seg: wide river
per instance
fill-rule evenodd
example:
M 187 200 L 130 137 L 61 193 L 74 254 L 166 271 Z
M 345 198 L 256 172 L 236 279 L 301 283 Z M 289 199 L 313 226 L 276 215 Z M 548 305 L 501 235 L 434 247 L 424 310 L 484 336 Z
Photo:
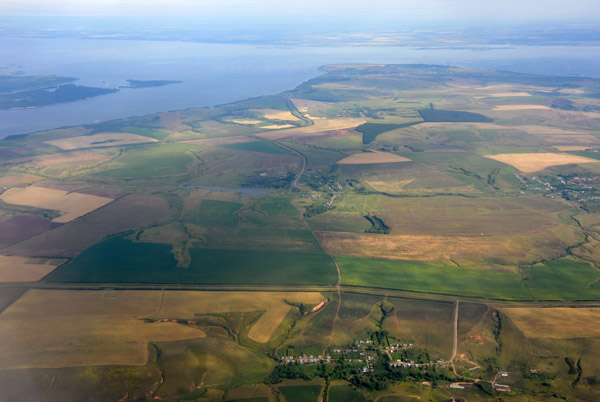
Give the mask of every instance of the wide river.
M 318 67 L 325 64 L 344 63 L 416 63 L 443 64 L 463 67 L 556 75 L 576 75 L 600 78 L 600 47 L 525 46 L 474 48 L 354 47 L 270 47 L 180 42 L 14 38 L 0 38 L 2 53 L 0 68 L 21 71 L 27 74 L 54 74 L 81 78 L 76 84 L 109 87 L 123 85 L 126 79 L 147 80 L 180 80 L 184 83 L 160 87 L 139 89 L 123 89 L 118 92 L 85 100 L 30 109 L 0 111 L 0 139 L 8 135 L 66 126 L 102 121 L 136 115 L 201 106 L 210 106 L 261 95 L 279 93 L 319 74 Z

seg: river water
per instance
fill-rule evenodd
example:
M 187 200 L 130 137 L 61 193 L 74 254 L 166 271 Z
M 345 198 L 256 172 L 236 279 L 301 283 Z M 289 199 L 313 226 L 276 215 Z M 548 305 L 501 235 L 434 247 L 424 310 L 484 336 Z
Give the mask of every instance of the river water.
M 80 78 L 75 84 L 108 87 L 124 85 L 126 79 L 147 80 L 180 80 L 184 83 L 160 87 L 137 89 L 122 89 L 118 92 L 80 101 L 27 109 L 0 111 L 0 138 L 10 135 L 65 126 L 97 122 L 137 115 L 202 106 L 210 106 L 261 95 L 275 94 L 294 87 L 304 81 L 319 74 L 318 67 L 325 64 L 344 63 L 417 63 L 442 64 L 473 68 L 557 75 L 574 75 L 600 78 L 600 47 L 588 46 L 567 47 L 563 46 L 533 46 L 454 48 L 373 47 L 265 47 L 249 45 L 210 44 L 188 42 L 75 39 L 0 38 L 0 69 L 21 70 L 27 74 L 54 74 Z

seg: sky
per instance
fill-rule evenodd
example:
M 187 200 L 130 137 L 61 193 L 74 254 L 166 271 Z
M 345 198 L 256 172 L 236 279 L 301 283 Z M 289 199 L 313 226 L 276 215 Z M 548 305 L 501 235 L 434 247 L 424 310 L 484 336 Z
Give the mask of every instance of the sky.
M 584 20 L 600 19 L 600 0 L 421 0 L 231 0 L 0 0 L 0 15 L 47 16 L 182 16 L 189 17 L 243 15 L 250 17 L 327 15 L 338 16 L 380 16 L 388 18 L 397 18 L 401 21 L 414 20 L 427 21 L 454 20 L 461 21 L 476 20 L 480 21 L 491 20 L 503 21 Z

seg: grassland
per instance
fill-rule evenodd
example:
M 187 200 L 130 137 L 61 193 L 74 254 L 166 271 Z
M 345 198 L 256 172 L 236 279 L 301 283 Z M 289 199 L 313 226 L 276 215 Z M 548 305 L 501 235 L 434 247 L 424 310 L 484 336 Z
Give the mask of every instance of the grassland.
M 437 266 L 433 264 L 414 261 L 398 261 L 336 256 L 341 271 L 343 284 L 355 286 L 378 287 L 392 289 L 399 289 L 420 292 L 494 298 L 518 300 L 529 300 L 531 297 L 521 282 L 518 276 L 509 272 L 498 272 L 459 268 L 447 266 Z
M 159 145 L 152 145 L 127 149 L 129 150 L 114 161 L 124 166 L 112 169 L 104 170 L 94 175 L 115 178 L 133 178 L 163 176 L 176 174 L 185 172 L 187 163 L 192 159 L 186 152 L 194 149 L 194 147 L 183 144 L 163 144 Z
M 501 310 L 507 314 L 525 335 L 529 338 L 554 338 L 558 339 L 573 338 L 581 338 L 596 337 L 600 336 L 599 326 L 600 320 L 600 311 L 595 308 L 526 308 L 509 308 Z

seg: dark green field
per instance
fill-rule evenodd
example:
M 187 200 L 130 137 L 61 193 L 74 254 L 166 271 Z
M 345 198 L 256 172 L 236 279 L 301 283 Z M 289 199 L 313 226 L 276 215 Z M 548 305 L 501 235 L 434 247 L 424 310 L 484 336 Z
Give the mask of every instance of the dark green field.
M 269 285 L 288 284 L 319 284 L 328 285 L 335 284 L 337 280 L 336 269 L 330 257 L 324 254 L 268 251 L 260 251 L 200 249 L 190 249 L 192 260 L 189 270 L 183 271 L 182 280 L 189 283 L 226 284 L 265 284 Z
M 315 284 L 331 285 L 337 281 L 336 271 L 330 257 L 325 254 L 274 251 L 242 250 L 190 249 L 191 263 L 189 268 L 178 268 L 169 245 L 152 243 L 137 243 L 126 238 L 127 234 L 121 234 L 109 238 L 89 248 L 72 261 L 58 269 L 46 278 L 49 282 L 114 283 L 149 283 L 230 284 L 304 285 Z
M 310 386 L 280 386 L 279 389 L 285 398 L 287 402 L 316 402 L 320 392 L 323 386 Z
M 419 110 L 419 113 L 425 122 L 491 122 L 494 120 L 481 114 L 468 112 L 436 109 L 430 108 L 432 109 L 423 109 Z
M 368 144 L 374 141 L 378 135 L 386 132 L 405 127 L 409 127 L 420 122 L 416 122 L 414 123 L 395 124 L 385 123 L 365 123 L 355 128 L 355 130 L 363 134 L 363 144 Z

